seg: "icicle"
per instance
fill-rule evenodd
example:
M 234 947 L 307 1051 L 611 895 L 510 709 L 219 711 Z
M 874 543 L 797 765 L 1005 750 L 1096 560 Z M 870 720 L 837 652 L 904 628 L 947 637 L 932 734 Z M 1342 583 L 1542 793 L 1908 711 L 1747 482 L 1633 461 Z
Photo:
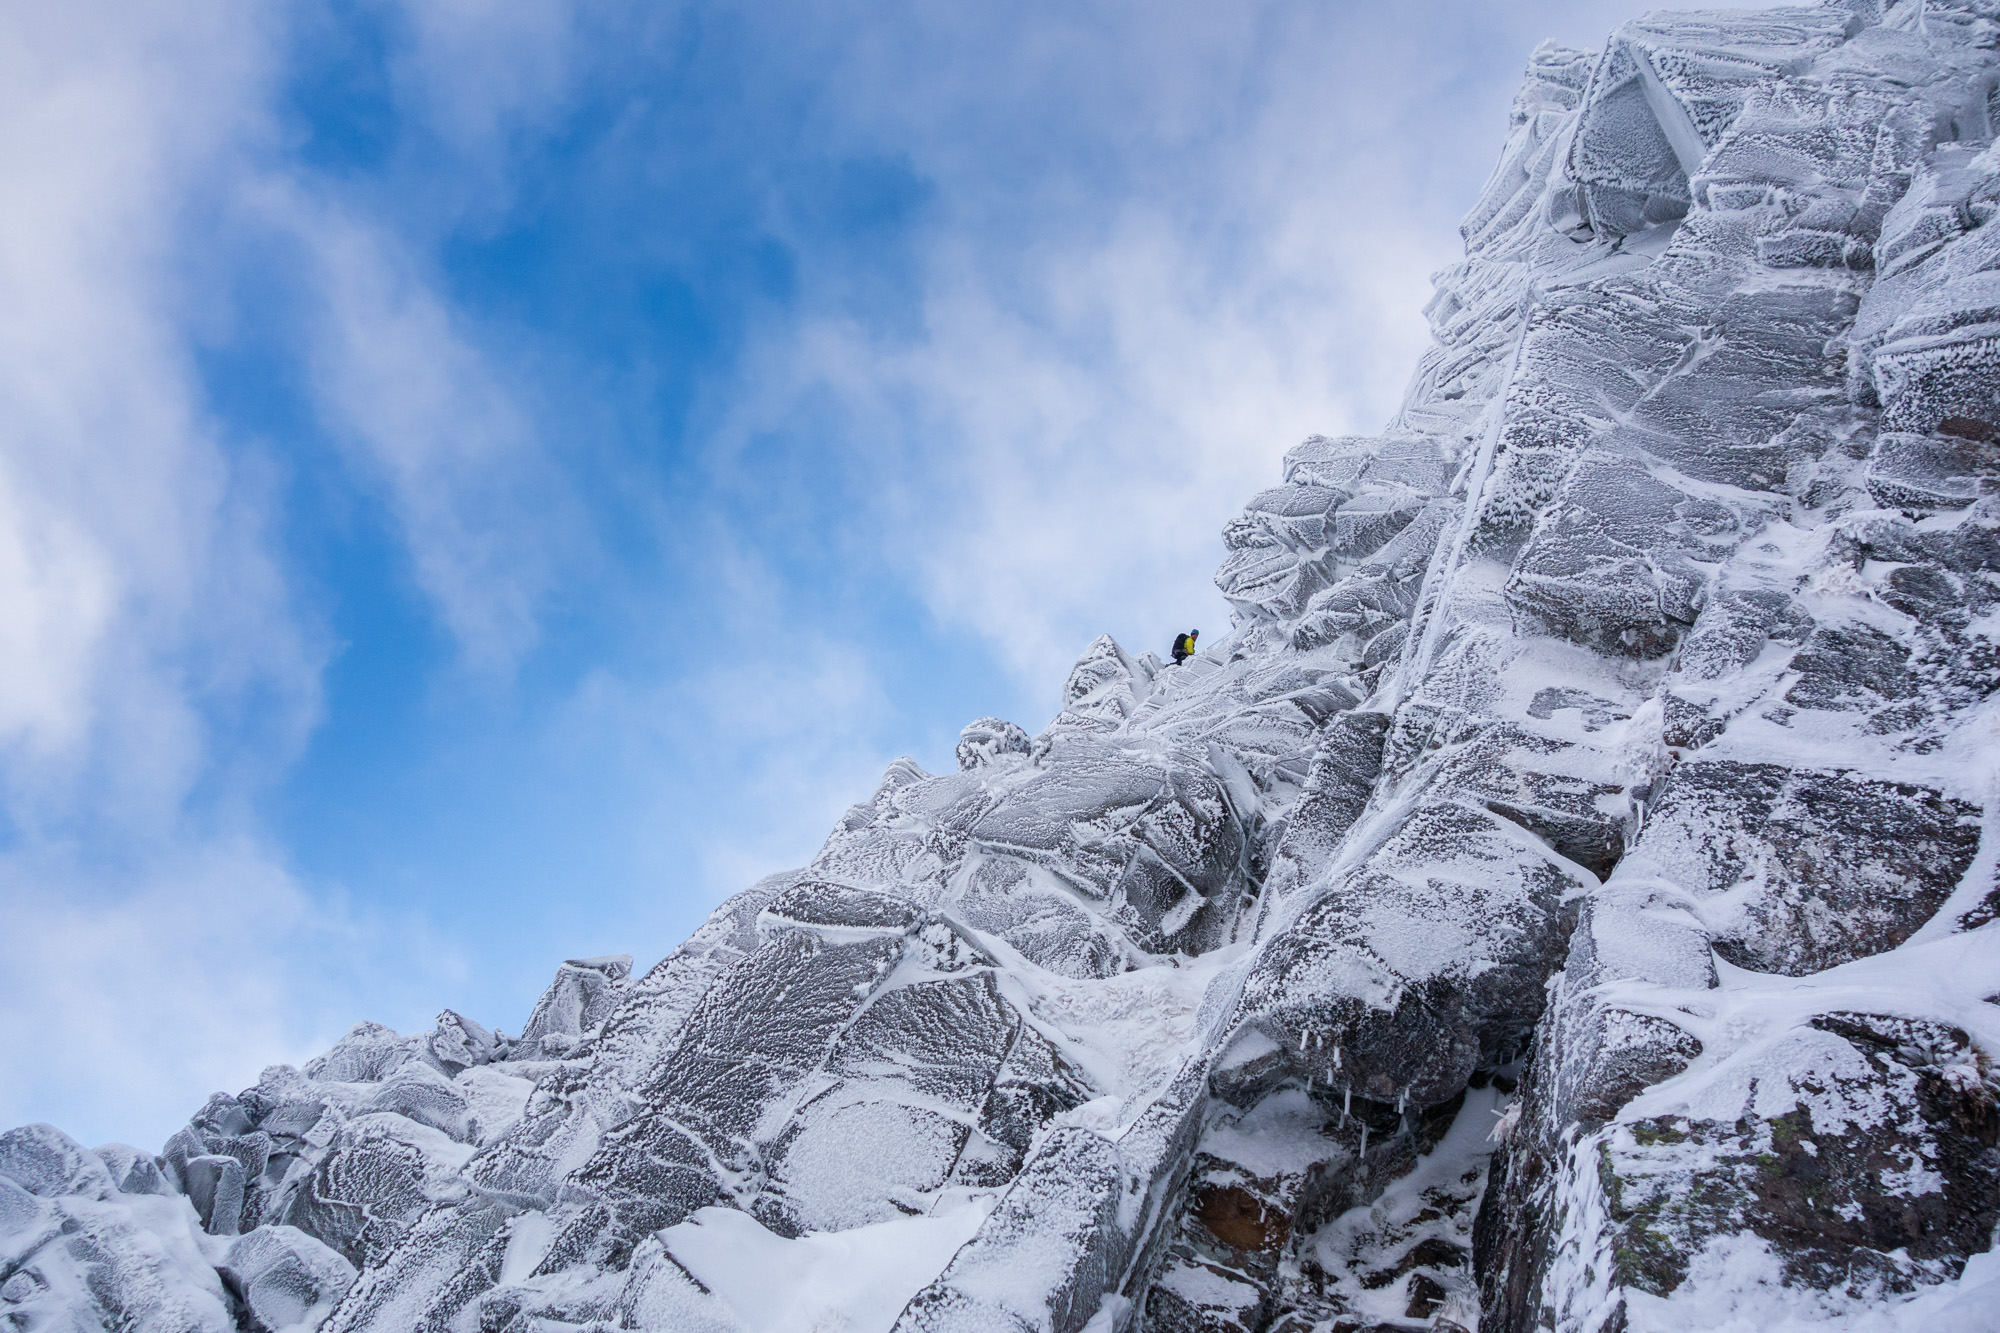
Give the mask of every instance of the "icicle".
M 1405 1113 L 1406 1109 L 1408 1090 L 1406 1086 L 1399 1094 L 1398 1109 L 1399 1115 Z
M 1368 1131 L 1368 1124 L 1364 1121 L 1363 1123 L 1358 1156 L 1365 1156 L 1367 1147 Z
M 1337 1071 L 1342 1068 L 1342 1059 L 1340 1046 L 1336 1043 L 1333 1053 L 1333 1068 Z
M 1349 1116 L 1351 1101 L 1351 1083 L 1343 1088 L 1343 1097 L 1342 1124 L 1345 1124 Z

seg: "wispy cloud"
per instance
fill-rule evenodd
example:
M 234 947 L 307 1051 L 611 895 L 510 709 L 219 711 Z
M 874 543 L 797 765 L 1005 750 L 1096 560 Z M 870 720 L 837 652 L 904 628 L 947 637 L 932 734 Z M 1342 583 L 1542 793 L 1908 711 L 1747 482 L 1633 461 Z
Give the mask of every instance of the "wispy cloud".
M 690 906 L 699 913 L 765 874 L 803 864 L 818 848 L 844 809 L 870 792 L 894 753 L 881 741 L 897 709 L 884 684 L 883 656 L 896 650 L 791 627 L 786 590 L 750 554 L 737 551 L 719 573 L 727 589 L 716 618 L 688 629 L 680 652 L 658 672 L 632 673 L 601 669 L 589 673 L 551 724 L 566 758 L 619 772 L 671 880 L 696 891 L 694 904 L 676 903 L 661 916 L 685 919 Z M 665 952 L 676 939 L 652 939 L 636 945 L 637 951 Z
M 778 326 L 749 362 L 732 431 L 749 436 L 782 428 L 789 416 L 847 413 L 840 437 L 890 522 L 891 543 L 941 620 L 987 637 L 1023 685 L 1049 695 L 1067 660 L 1093 634 L 1110 628 L 1144 646 L 1197 618 L 1215 628 L 1222 604 L 1208 587 L 1223 523 L 1248 494 L 1275 482 L 1277 454 L 1307 433 L 1373 429 L 1390 411 L 1426 334 L 1420 314 L 1428 272 L 1453 257 L 1456 237 L 1407 225 L 1421 193 L 1366 141 L 1366 122 L 1413 109 L 1424 79 L 1400 91 L 1361 69 L 1340 38 L 1365 23 L 1343 9 L 1307 23 L 1274 6 L 1160 15 L 1109 6 L 1031 16 L 1037 40 L 998 44 L 977 81 L 939 82 L 922 41 L 888 52 L 869 46 L 850 77 L 900 94 L 893 106 L 856 90 L 856 140 L 888 135 L 939 198 L 921 233 L 921 329 L 914 335 L 835 311 Z M 1048 147 L 1032 168 L 1013 159 L 1038 140 Z M 943 46 L 975 34 L 969 30 L 923 36 Z
M 1220 526 L 1251 492 L 1274 483 L 1277 453 L 1309 432 L 1368 429 L 1389 409 L 1394 374 L 1421 346 L 1419 263 L 1399 255 L 1383 294 L 1342 292 L 1338 269 L 1306 282 L 1304 272 L 1266 271 L 1240 286 L 1219 281 L 1208 261 L 1156 218 L 1124 218 L 1113 237 L 1046 258 L 1028 287 L 1002 292 L 962 265 L 933 273 L 923 338 L 914 346 L 890 345 L 847 323 L 811 325 L 771 356 L 785 367 L 762 382 L 797 384 L 802 397 L 829 390 L 853 419 L 852 439 L 900 444 L 858 460 L 878 471 L 878 501 L 894 512 L 893 541 L 937 613 L 951 624 L 988 637 L 1019 678 L 1051 694 L 1068 660 L 1092 634 L 1112 627 L 1143 646 L 1195 614 L 1219 615 L 1219 599 L 1205 586 L 1218 556 Z M 1320 315 L 1334 303 L 1379 315 L 1333 324 Z
M 416 578 L 475 668 L 491 671 L 511 667 L 536 636 L 536 607 L 565 551 L 580 542 L 580 528 L 567 502 L 564 482 L 514 395 L 460 328 L 450 308 L 388 235 L 345 214 L 338 204 L 302 190 L 272 190 L 267 217 L 287 229 L 303 261 L 313 302 L 305 336 L 320 414 L 364 474 L 380 486 L 414 566 Z
M 276 969 L 240 958 L 267 934 L 257 926 L 283 877 L 257 848 L 219 846 L 187 826 L 190 793 L 206 782 L 224 799 L 248 769 L 294 748 L 317 710 L 313 636 L 292 614 L 253 478 L 234 466 L 204 412 L 190 362 L 188 265 L 178 261 L 219 167 L 260 133 L 261 21 L 253 6 L 198 3 L 155 14 L 81 3 L 10 15 L 0 96 L 0 514 L 0 771 L 10 834 L 0 848 L 0 1063 L 8 1113 L 97 1104 L 137 1133 L 163 1126 L 165 1101 L 185 1102 L 234 1053 L 285 1049 L 269 1035 L 283 1020 L 245 1018 L 275 987 Z M 204 706 L 248 696 L 262 700 L 256 719 L 225 741 L 214 734 Z
M 403 104 L 467 161 L 502 166 L 511 137 L 547 124 L 564 105 L 577 58 L 579 8 L 565 0 L 429 0 L 401 5 L 397 13 L 409 29 L 410 41 L 399 52 L 397 64 Z
M 259 455 L 238 450 L 208 407 L 196 356 L 232 274 L 214 244 L 241 239 L 245 195 L 268 197 L 277 34 L 258 6 L 198 1 L 166 11 L 86 2 L 10 14 L 0 56 L 0 700 L 0 1118 L 61 1114 L 77 1131 L 157 1139 L 215 1088 L 240 1086 L 270 1060 L 296 1057 L 345 1026 L 364 992 L 396 993 L 393 938 L 421 934 L 421 922 L 389 934 L 360 928 L 294 879 L 284 850 L 257 831 L 254 810 L 319 721 L 325 632 L 300 604 L 284 545 L 282 481 Z M 531 637 L 542 566 L 518 553 L 543 548 L 561 502 L 531 480 L 533 444 L 503 389 L 456 333 L 449 313 L 370 228 L 304 209 L 278 221 L 313 259 L 322 304 L 315 338 L 326 414 L 391 498 L 420 580 L 474 660 L 507 662 Z M 539 531 L 526 537 L 512 521 L 532 503 Z
M 60 1112 L 65 1130 L 91 1141 L 118 1138 L 156 1147 L 213 1091 L 248 1087 L 268 1063 L 304 1061 L 361 1018 L 392 1019 L 408 1013 L 428 978 L 464 965 L 416 919 L 385 921 L 351 913 L 341 902 L 310 894 L 280 868 L 272 849 L 239 839 L 208 839 L 150 846 L 142 869 L 110 877 L 61 854 L 15 854 L 0 859 L 0 902 L 5 902 L 5 959 L 0 971 L 0 1065 L 0 1124 Z

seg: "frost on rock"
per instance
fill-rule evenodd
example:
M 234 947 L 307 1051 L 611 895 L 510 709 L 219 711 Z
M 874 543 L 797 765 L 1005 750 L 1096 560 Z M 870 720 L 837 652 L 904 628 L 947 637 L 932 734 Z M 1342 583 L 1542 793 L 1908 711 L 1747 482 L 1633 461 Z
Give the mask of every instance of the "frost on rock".
M 1992 696 L 2000 675 L 2000 11 L 1980 0 L 1841 3 L 1644 18 L 1595 51 L 1534 51 L 1498 164 L 1426 309 L 1435 338 L 1382 434 L 1305 440 L 1224 532 L 1232 632 L 1176 667 L 1102 637 L 1084 649 L 1039 735 L 994 717 L 967 725 L 947 774 L 899 759 L 804 867 L 749 887 L 643 976 L 623 956 L 566 962 L 517 1039 L 447 1011 L 425 1035 L 360 1025 L 323 1057 L 209 1102 L 157 1157 L 114 1145 L 90 1155 L 44 1126 L 0 1136 L 0 1316 L 14 1327 L 530 1331 L 1277 1333 L 1376 1330 L 1992 1329 L 2000 1306 L 1999 850 L 1987 836 L 2000 777 Z

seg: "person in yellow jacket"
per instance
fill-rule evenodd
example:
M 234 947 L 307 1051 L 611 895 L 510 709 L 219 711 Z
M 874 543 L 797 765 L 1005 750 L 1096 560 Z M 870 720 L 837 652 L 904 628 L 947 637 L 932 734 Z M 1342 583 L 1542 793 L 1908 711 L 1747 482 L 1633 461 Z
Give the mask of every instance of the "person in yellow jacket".
M 1196 642 L 1199 630 L 1192 630 L 1183 634 L 1177 635 L 1172 645 L 1171 654 L 1173 662 L 1177 665 L 1182 663 L 1196 652 Z

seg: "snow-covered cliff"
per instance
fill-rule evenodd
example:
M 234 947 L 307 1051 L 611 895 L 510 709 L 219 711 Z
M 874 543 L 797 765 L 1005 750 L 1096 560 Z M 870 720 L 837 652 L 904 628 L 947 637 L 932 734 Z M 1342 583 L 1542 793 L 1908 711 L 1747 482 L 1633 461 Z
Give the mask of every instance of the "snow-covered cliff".
M 1624 27 L 1602 52 L 1536 51 L 1502 156 L 1428 309 L 1437 340 L 1381 436 L 1307 440 L 1226 532 L 1234 632 L 1179 668 L 1101 638 L 1083 654 L 1040 736 L 995 718 L 969 725 L 950 775 L 898 762 L 806 867 L 743 891 L 643 978 L 621 957 L 567 962 L 518 1039 L 451 1015 L 413 1038 L 364 1024 L 321 1059 L 212 1100 L 157 1158 L 120 1146 L 88 1153 L 44 1125 L 0 1135 L 0 1318 L 8 1328 L 508 1333 L 578 1330 L 1237 1333 L 1414 1330 L 2000 1329 L 2000 1074 L 2000 835 L 1992 836 L 2000 760 L 2000 227 L 2000 5 L 1990 0 L 1850 0 L 1811 7 L 1661 16 Z

